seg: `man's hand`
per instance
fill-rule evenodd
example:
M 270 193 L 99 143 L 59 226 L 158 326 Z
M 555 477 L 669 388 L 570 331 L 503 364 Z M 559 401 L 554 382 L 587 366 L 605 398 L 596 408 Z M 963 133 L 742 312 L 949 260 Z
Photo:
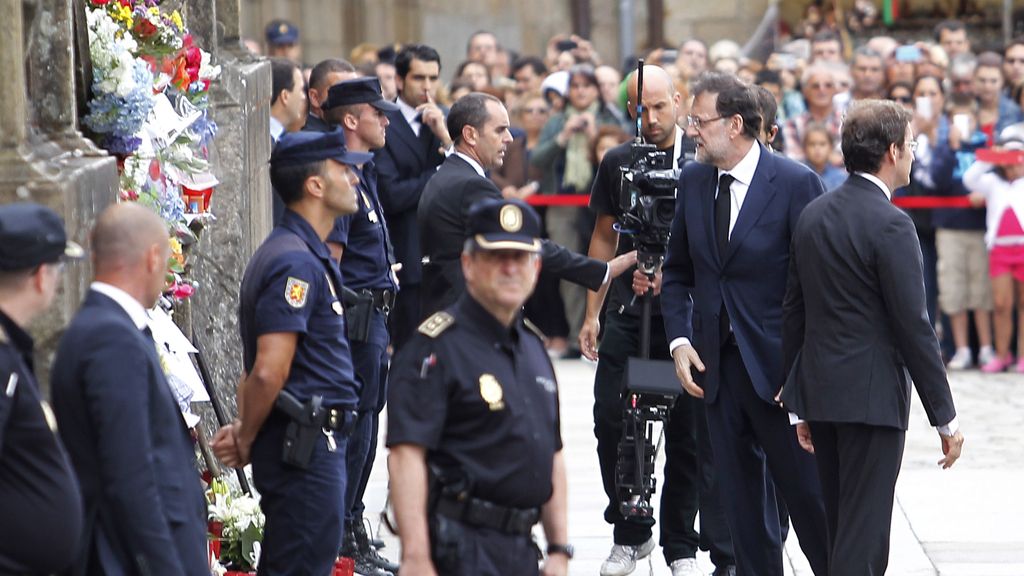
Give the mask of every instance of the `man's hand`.
M 589 360 L 594 361 L 598 361 L 597 339 L 600 329 L 600 320 L 596 314 L 592 317 L 585 317 L 578 336 L 578 343 L 580 347 L 581 354 Z
M 226 425 L 219 429 L 210 443 L 211 448 L 218 459 L 228 467 L 241 468 L 249 462 L 251 443 L 246 443 L 239 440 L 238 435 L 241 423 L 238 419 L 231 424 Z
M 566 576 L 568 573 L 568 558 L 563 554 L 556 554 L 548 555 L 545 560 L 541 572 L 541 576 Z
M 814 448 L 809 425 L 806 422 L 802 422 L 795 425 L 798 442 L 801 447 L 810 454 L 814 454 Z
M 644 273 L 638 269 L 633 272 L 633 278 L 632 289 L 637 296 L 643 296 L 647 293 L 649 289 L 653 289 L 653 296 L 659 296 L 661 289 L 662 274 L 660 271 L 656 273 L 653 281 Z
M 421 114 L 421 121 L 423 125 L 429 127 L 434 134 L 442 143 L 442 147 L 446 149 L 451 145 L 452 140 L 447 130 L 446 123 L 443 111 L 435 103 L 431 94 L 427 93 L 428 102 L 420 105 L 415 110 Z
M 705 367 L 695 349 L 691 345 L 687 344 L 677 347 L 672 351 L 677 377 L 680 381 L 685 391 L 692 396 L 698 398 L 704 398 L 704 390 L 694 382 L 690 368 L 695 366 L 699 372 L 705 372 Z
M 944 456 L 938 463 L 944 469 L 950 468 L 960 457 L 964 440 L 962 433 L 958 430 L 953 436 L 945 436 L 940 433 L 940 437 Z
M 398 274 L 398 272 L 402 270 L 403 266 L 402 263 L 396 263 L 391 265 L 391 275 L 396 287 L 399 287 L 400 285 Z
M 429 557 L 421 557 L 419 556 L 410 558 L 402 556 L 400 565 L 399 576 L 437 576 L 437 573 Z
M 637 252 L 635 250 L 618 256 L 608 262 L 610 271 L 608 281 L 610 282 L 635 265 L 636 263 Z

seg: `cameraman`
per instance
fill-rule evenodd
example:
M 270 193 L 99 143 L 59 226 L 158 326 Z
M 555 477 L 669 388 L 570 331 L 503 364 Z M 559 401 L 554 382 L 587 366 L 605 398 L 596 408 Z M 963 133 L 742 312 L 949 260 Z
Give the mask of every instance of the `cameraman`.
M 604 338 L 598 351 L 599 314 L 609 287 L 588 294 L 585 319 L 579 335 L 580 350 L 587 358 L 598 361 L 595 385 L 595 427 L 602 478 L 609 501 L 604 520 L 614 525 L 614 546 L 601 568 L 601 576 L 620 576 L 632 573 L 637 560 L 648 556 L 656 545 L 652 534 L 653 518 L 626 518 L 620 513 L 615 478 L 618 445 L 623 432 L 624 374 L 628 356 L 638 356 L 642 303 L 633 293 L 642 295 L 651 286 L 656 296 L 660 291 L 660 270 L 652 284 L 644 274 L 636 270 L 632 276 L 624 275 L 611 284 L 611 295 L 606 317 Z M 700 574 L 694 558 L 698 545 L 712 551 L 712 559 L 723 573 L 733 562 L 728 530 L 722 514 L 710 509 L 717 499 L 707 498 L 701 514 L 702 537 L 693 530 L 699 496 L 697 431 L 706 429 L 702 405 L 683 394 L 678 398 L 666 428 L 666 460 L 661 507 L 661 542 L 673 575 Z M 684 150 L 693 150 L 693 145 L 675 123 L 681 98 L 668 74 L 658 66 L 644 66 L 642 134 L 646 141 L 667 152 L 664 169 L 679 167 L 688 160 Z M 606 261 L 634 249 L 632 236 L 621 240 L 613 226 L 624 215 L 620 202 L 621 167 L 630 164 L 631 142 L 610 149 L 600 164 L 592 189 L 590 206 L 598 215 L 589 250 L 590 257 Z M 651 356 L 657 359 L 671 360 L 665 338 L 659 300 L 652 301 Z M 630 116 L 635 116 L 637 81 L 635 71 L 629 79 Z M 704 472 L 704 487 L 711 488 L 710 465 Z

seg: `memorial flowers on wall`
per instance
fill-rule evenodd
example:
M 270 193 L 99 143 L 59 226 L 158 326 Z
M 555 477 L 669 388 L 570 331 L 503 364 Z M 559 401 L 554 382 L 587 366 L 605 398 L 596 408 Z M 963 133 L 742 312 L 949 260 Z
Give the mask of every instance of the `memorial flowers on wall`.
M 188 248 L 196 239 L 195 231 L 211 218 L 209 200 L 217 181 L 210 171 L 208 146 L 217 130 L 208 113 L 210 84 L 219 76 L 220 68 L 211 64 L 210 54 L 196 44 L 178 11 L 163 11 L 158 0 L 84 0 L 86 4 L 90 53 L 93 70 L 92 93 L 83 123 L 97 144 L 117 157 L 121 177 L 119 200 L 140 202 L 154 210 L 167 222 L 170 236 L 186 249 L 177 251 L 168 266 L 169 293 L 177 299 L 188 298 L 196 285 L 187 280 Z

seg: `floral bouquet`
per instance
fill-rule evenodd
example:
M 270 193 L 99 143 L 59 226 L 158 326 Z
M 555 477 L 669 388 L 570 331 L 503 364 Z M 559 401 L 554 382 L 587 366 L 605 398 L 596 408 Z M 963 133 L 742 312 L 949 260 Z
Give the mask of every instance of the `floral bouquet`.
M 265 521 L 257 498 L 241 494 L 240 490 L 230 488 L 223 479 L 212 479 L 208 490 L 210 538 L 216 552 L 219 542 L 219 559 L 221 564 L 228 568 L 243 571 L 253 571 L 258 564 Z

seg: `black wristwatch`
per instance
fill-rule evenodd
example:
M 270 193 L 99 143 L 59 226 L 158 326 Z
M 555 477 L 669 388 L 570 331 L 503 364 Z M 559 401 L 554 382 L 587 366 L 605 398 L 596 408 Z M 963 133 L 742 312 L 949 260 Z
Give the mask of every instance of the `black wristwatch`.
M 553 554 L 564 554 L 570 561 L 574 556 L 574 547 L 570 544 L 562 545 L 549 543 L 547 547 L 547 553 L 549 556 Z

